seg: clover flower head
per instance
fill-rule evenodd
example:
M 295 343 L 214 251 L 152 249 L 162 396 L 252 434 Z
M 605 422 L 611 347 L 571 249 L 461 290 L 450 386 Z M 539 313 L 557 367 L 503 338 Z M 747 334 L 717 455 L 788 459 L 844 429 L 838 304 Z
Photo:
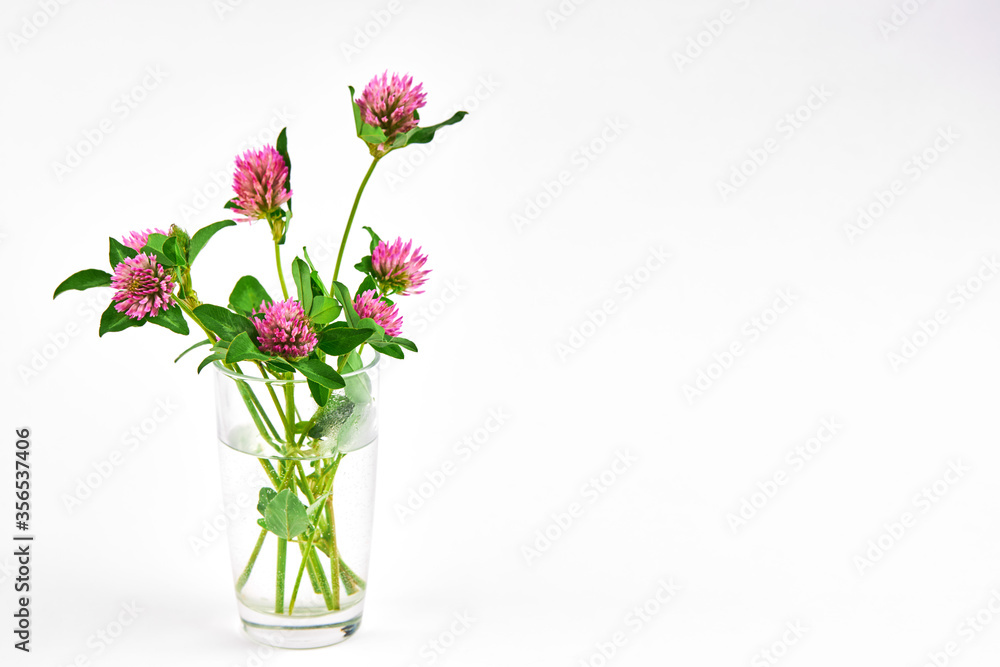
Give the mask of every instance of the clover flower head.
M 395 337 L 401 334 L 402 318 L 398 313 L 398 309 L 395 305 L 391 305 L 379 297 L 375 290 L 368 290 L 355 297 L 354 308 L 360 318 L 370 318 L 383 328 L 389 336 Z
M 426 95 L 422 89 L 422 82 L 414 86 L 412 76 L 408 75 L 401 76 L 395 73 L 390 78 L 386 70 L 381 76 L 377 75 L 371 79 L 356 102 L 361 112 L 364 122 L 383 131 L 387 138 L 386 144 L 391 144 L 395 137 L 417 127 L 418 121 L 414 113 L 425 105 Z
M 400 238 L 390 245 L 381 240 L 371 254 L 373 271 L 380 288 L 383 292 L 405 295 L 424 293 L 416 289 L 425 283 L 430 270 L 422 270 L 428 257 L 420 254 L 421 248 L 412 251 L 412 240 L 404 244 Z
M 116 291 L 112 298 L 115 303 L 115 310 L 126 313 L 130 318 L 139 319 L 155 316 L 167 310 L 175 304 L 172 294 L 175 286 L 173 279 L 167 270 L 157 262 L 156 256 L 140 253 L 134 257 L 125 259 L 115 267 L 111 285 Z
M 259 309 L 253 311 L 252 319 L 257 331 L 259 348 L 265 353 L 291 360 L 304 358 L 317 346 L 318 340 L 311 323 L 299 302 L 290 299 L 285 301 L 277 301 L 269 304 L 263 300 Z
M 257 150 L 248 150 L 236 159 L 236 167 L 233 181 L 237 210 L 243 217 L 238 220 L 244 223 L 267 218 L 269 214 L 277 210 L 292 197 L 292 193 L 287 187 L 289 172 L 289 167 L 282 155 L 272 146 L 266 146 Z

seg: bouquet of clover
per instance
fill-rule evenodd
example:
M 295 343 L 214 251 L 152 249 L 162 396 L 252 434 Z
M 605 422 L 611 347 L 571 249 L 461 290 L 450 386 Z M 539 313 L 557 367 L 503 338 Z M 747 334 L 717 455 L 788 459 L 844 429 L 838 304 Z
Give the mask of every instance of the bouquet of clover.
M 214 363 L 226 383 L 235 387 L 236 402 L 253 430 L 249 440 L 268 450 L 253 457 L 266 483 L 256 491 L 259 533 L 235 579 L 245 626 L 252 611 L 286 616 L 271 626 L 288 628 L 304 577 L 321 604 L 299 613 L 339 612 L 365 588 L 365 580 L 348 565 L 338 544 L 333 498 L 334 479 L 343 459 L 357 447 L 358 432 L 374 410 L 372 383 L 362 356 L 365 347 L 397 359 L 418 348 L 402 334 L 402 319 L 393 298 L 419 292 L 427 279 L 426 256 L 409 241 L 384 242 L 369 226 L 370 252 L 354 266 L 363 276 L 354 292 L 338 280 L 345 248 L 364 188 L 381 158 L 408 145 L 430 142 L 441 127 L 459 122 L 467 112 L 458 112 L 439 125 L 420 127 L 418 111 L 427 96 L 411 77 L 385 74 L 373 78 L 357 99 L 351 87 L 356 135 L 366 143 L 373 158 L 350 210 L 331 280 L 325 280 L 305 250 L 285 268 L 280 255 L 293 218 L 290 157 L 284 128 L 273 145 L 247 151 L 235 160 L 234 197 L 224 204 L 239 222 L 263 221 L 270 227 L 281 299 L 270 296 L 258 279 L 250 275 L 238 278 L 225 306 L 202 302 L 192 283 L 192 266 L 215 233 L 238 223 L 228 218 L 189 234 L 179 227 L 132 232 L 120 241 L 110 238 L 110 273 L 99 269 L 80 270 L 57 287 L 54 297 L 66 291 L 110 286 L 116 292 L 100 320 L 99 335 L 154 324 L 188 336 L 190 320 L 206 337 L 184 351 L 177 359 L 202 346 L 208 350 L 197 372 Z M 270 537 L 273 542 L 273 600 L 241 595 Z M 296 570 L 289 572 L 289 544 L 295 544 Z

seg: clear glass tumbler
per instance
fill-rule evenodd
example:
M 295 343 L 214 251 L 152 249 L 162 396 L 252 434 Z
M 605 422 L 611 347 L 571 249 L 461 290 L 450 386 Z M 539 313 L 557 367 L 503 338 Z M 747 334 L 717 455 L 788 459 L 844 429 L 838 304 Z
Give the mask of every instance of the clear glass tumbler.
M 224 502 L 243 509 L 229 524 L 228 535 L 238 608 L 246 633 L 257 642 L 285 648 L 312 648 L 339 643 L 354 633 L 360 625 L 367 581 L 372 525 L 377 446 L 378 352 L 365 364 L 355 354 L 344 370 L 345 388 L 331 391 L 290 374 L 251 374 L 261 368 L 246 361 L 232 369 L 216 364 L 216 407 Z

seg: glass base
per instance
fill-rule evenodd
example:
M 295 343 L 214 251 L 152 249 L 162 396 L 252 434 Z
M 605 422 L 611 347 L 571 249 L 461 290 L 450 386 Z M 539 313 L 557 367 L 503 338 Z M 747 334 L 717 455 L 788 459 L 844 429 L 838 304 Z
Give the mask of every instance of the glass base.
M 245 632 L 253 641 L 267 646 L 286 649 L 306 649 L 330 646 L 344 641 L 356 632 L 360 625 L 362 613 L 361 604 L 344 610 L 315 615 L 307 615 L 281 616 L 258 611 L 238 602 L 239 612 Z

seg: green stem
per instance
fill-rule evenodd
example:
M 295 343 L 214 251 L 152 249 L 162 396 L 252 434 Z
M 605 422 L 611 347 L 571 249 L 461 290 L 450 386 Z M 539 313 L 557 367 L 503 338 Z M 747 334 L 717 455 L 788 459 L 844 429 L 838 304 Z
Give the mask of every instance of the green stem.
M 307 552 L 309 561 L 309 566 L 310 574 L 314 576 L 318 580 L 327 609 L 332 611 L 340 607 L 335 601 L 330 586 L 314 548 Z
M 176 301 L 180 307 L 203 331 L 211 343 L 214 344 L 217 340 L 216 336 L 211 331 L 207 329 L 197 316 L 195 315 L 193 311 L 183 300 L 177 299 Z
M 372 162 L 357 192 L 346 226 L 338 254 L 334 273 L 333 280 L 335 283 L 338 277 L 343 255 L 351 228 L 363 191 L 373 172 L 377 163 L 380 158 L 375 157 Z M 331 283 L 330 293 L 334 293 L 334 287 Z
M 284 598 L 286 571 L 287 540 L 279 538 L 277 557 L 275 613 L 280 614 L 284 612 Z M 294 385 L 289 382 L 284 384 L 285 406 L 287 413 L 287 418 L 283 417 L 286 435 L 286 442 L 289 449 L 294 448 L 295 442 L 292 427 L 294 420 Z M 285 473 L 282 482 L 282 489 L 288 488 L 292 484 L 296 467 L 292 461 L 282 461 L 279 465 L 285 467 Z M 281 408 L 275 395 L 275 404 L 281 415 Z
M 257 428 L 263 439 L 273 445 L 271 438 L 266 432 L 265 427 L 257 408 L 255 408 L 255 403 L 259 407 L 257 400 L 251 389 L 241 380 L 235 380 L 237 388 Z M 263 414 L 263 410 L 260 408 L 260 413 Z M 271 427 L 273 432 L 273 425 Z
M 343 568 L 343 560 L 341 557 L 340 562 L 341 567 L 340 572 L 341 581 L 343 582 L 346 594 L 349 596 L 353 595 L 358 589 L 355 583 L 346 573 Z
M 249 578 L 256 560 L 260 552 L 268 531 L 266 529 L 262 529 L 259 537 L 254 548 L 249 561 L 240 576 L 237 583 L 236 589 L 239 593 L 247 582 Z
M 315 497 L 311 492 L 308 485 L 307 477 L 302 466 L 300 461 L 296 460 L 294 464 L 298 473 L 299 473 L 300 479 L 296 478 L 298 484 L 310 505 L 315 501 Z
M 272 465 L 268 459 L 259 458 L 258 460 L 267 475 L 269 480 L 275 488 L 279 486 L 280 480 Z
M 322 594 L 329 610 L 334 609 L 334 603 L 333 596 L 323 570 L 318 565 L 314 542 L 315 537 L 306 545 L 300 544 L 303 562 L 302 566 L 307 567 L 313 587 L 315 592 Z M 310 506 L 315 501 L 315 497 L 309 488 L 306 475 L 300 461 L 296 461 L 295 465 L 299 476 L 296 479 Z M 290 615 L 292 611 L 291 605 L 289 611 Z M 301 577 L 301 568 L 298 576 Z
M 315 423 L 317 415 L 320 414 L 318 410 L 310 419 L 303 430 L 301 435 L 297 443 L 297 448 L 301 448 L 309 432 L 313 427 Z
M 364 580 L 350 569 L 344 560 L 338 555 L 342 575 L 345 579 L 345 587 L 348 585 L 346 580 L 350 579 L 355 586 L 363 590 L 366 588 L 366 584 Z
M 311 559 L 308 557 L 312 554 L 312 550 L 307 552 L 303 543 L 299 542 L 298 544 L 302 558 L 306 563 L 307 571 L 309 575 L 311 586 L 315 594 L 320 595 L 322 591 L 319 580 L 316 576 L 316 572 Z
M 278 240 L 275 240 L 274 244 L 275 248 L 275 258 L 278 276 L 283 295 L 285 300 L 288 300 L 289 296 L 283 272 L 280 251 L 280 244 Z
M 331 541 L 331 571 L 330 581 L 332 586 L 334 609 L 340 609 L 340 593 L 339 554 L 336 541 L 336 532 L 333 508 L 333 498 L 332 493 L 327 498 L 326 507 L 330 529 Z M 332 481 L 331 483 L 331 492 L 332 490 Z
M 330 533 L 330 552 L 331 574 L 330 580 L 333 594 L 334 609 L 340 609 L 340 560 L 336 537 L 336 528 L 333 503 L 334 478 L 344 455 L 340 453 L 331 465 L 331 470 L 327 473 L 330 477 L 326 490 L 328 494 L 325 507 Z
M 292 375 L 288 374 L 288 382 L 283 385 L 284 393 L 285 397 L 286 415 L 283 419 L 286 432 L 286 440 L 290 450 L 294 449 L 296 445 L 293 429 L 295 423 L 294 386 L 291 381 Z M 287 452 L 290 456 L 291 451 Z
M 259 414 L 259 419 L 262 420 L 276 440 L 280 442 L 281 436 L 267 415 L 258 398 L 244 381 L 237 381 L 241 386 L 245 388 L 246 392 L 245 397 L 248 398 L 253 407 Z M 280 449 L 272 439 L 261 429 L 259 429 L 267 442 L 276 449 Z M 251 416 L 255 415 L 254 410 L 251 410 Z
M 276 440 L 280 441 L 281 437 L 277 430 L 272 423 L 263 407 L 253 391 L 245 381 L 240 380 L 236 380 L 237 386 L 251 415 L 255 422 L 261 435 L 265 441 L 280 452 L 280 448 L 275 443 L 265 432 L 261 420 L 265 423 Z M 244 375 L 238 363 L 233 363 L 229 368 L 240 375 Z
M 275 393 L 271 382 L 265 382 L 265 384 L 274 404 L 280 418 L 281 418 L 286 435 L 291 431 L 291 425 L 285 420 L 285 411 L 281 406 Z M 255 362 L 265 380 L 268 379 L 267 373 L 262 363 L 258 361 Z M 286 388 L 291 385 L 285 385 Z M 286 401 L 287 399 L 287 391 L 286 393 Z
M 306 545 L 302 555 L 303 555 L 293 588 L 290 600 L 288 611 L 289 616 L 293 614 L 295 604 L 302 577 L 308 561 L 305 555 L 312 552 L 314 537 L 311 537 Z
M 284 611 L 285 570 L 286 570 L 287 544 L 287 540 L 279 538 L 278 542 L 277 559 L 275 614 L 282 614 Z
M 289 487 L 292 480 L 294 469 L 292 465 L 288 464 L 281 480 L 281 485 L 276 489 L 279 493 L 283 490 Z M 285 467 L 286 465 L 284 461 L 279 461 L 279 467 Z

